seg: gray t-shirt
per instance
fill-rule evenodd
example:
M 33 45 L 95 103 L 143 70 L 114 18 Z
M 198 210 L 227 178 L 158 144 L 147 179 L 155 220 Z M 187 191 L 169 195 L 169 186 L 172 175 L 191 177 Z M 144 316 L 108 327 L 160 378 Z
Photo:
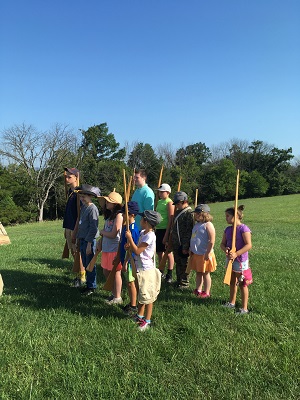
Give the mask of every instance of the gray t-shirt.
M 102 251 L 108 253 L 113 252 L 117 252 L 120 240 L 121 234 L 121 230 L 119 230 L 115 238 L 108 238 L 104 236 L 102 238 Z M 116 221 L 115 219 L 111 220 L 106 218 L 104 227 L 104 231 L 109 232 L 113 230 L 114 225 Z
M 99 236 L 98 223 L 99 211 L 95 204 L 92 203 L 88 206 L 82 205 L 80 213 L 80 217 L 78 229 L 77 238 L 82 239 L 88 242 L 93 242 L 93 240 Z

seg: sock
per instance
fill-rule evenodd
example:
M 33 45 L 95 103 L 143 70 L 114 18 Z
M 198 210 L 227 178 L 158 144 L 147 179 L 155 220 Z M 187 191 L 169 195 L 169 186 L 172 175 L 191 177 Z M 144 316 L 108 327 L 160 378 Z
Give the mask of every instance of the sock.
M 150 318 L 149 320 L 145 319 L 145 320 L 149 325 L 151 322 Z
M 172 272 L 173 270 L 168 269 L 167 275 L 171 277 L 172 277 Z
M 80 271 L 78 274 L 78 276 L 81 280 L 85 280 L 86 272 L 84 271 Z
M 137 314 L 137 317 L 141 319 L 144 319 L 144 316 L 139 316 L 141 315 Z

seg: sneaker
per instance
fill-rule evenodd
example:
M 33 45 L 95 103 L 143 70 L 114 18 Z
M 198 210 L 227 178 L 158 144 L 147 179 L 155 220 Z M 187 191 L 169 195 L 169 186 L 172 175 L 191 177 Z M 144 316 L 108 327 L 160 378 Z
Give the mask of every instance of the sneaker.
M 187 283 L 179 282 L 181 283 L 177 283 L 176 286 L 177 288 L 181 290 L 182 289 L 189 289 L 189 283 L 185 284 Z
M 137 312 L 137 306 L 133 307 L 129 304 L 127 304 L 123 309 L 124 314 L 129 315 L 127 316 L 132 316 L 136 314 Z
M 149 323 L 145 321 L 147 320 L 144 320 L 139 324 L 138 328 L 140 331 L 144 331 L 150 328 L 151 324 L 149 321 Z
M 165 278 L 165 282 L 169 284 L 172 283 L 172 276 L 171 276 L 167 274 Z
M 104 301 L 107 303 L 105 304 L 111 305 L 118 304 L 122 304 L 123 302 L 122 298 L 120 297 L 121 298 L 117 298 L 113 297 L 113 299 Z
M 208 295 L 206 292 L 202 291 L 200 295 L 200 298 L 204 299 L 209 298 L 210 298 L 210 292 Z
M 224 304 L 223 303 L 223 307 L 230 308 L 231 309 L 235 308 L 235 304 L 233 304 L 229 302 L 228 302 Z
M 104 301 L 106 302 L 110 301 L 114 299 L 114 295 L 112 294 Z
M 202 291 L 198 291 L 197 289 L 194 289 L 193 293 L 196 297 L 200 297 L 202 293 Z
M 245 314 L 249 314 L 249 310 L 246 310 L 242 308 L 240 308 L 237 312 L 237 314 L 244 315 Z
M 86 289 L 82 290 L 81 295 L 86 296 L 88 296 L 94 293 L 95 289 L 93 288 L 84 288 Z
M 75 278 L 73 281 L 73 282 L 72 286 L 77 288 L 82 286 L 80 284 L 80 279 L 79 278 Z
M 141 318 L 136 314 L 132 317 L 133 322 L 134 322 L 139 325 L 144 322 L 144 318 L 145 317 Z

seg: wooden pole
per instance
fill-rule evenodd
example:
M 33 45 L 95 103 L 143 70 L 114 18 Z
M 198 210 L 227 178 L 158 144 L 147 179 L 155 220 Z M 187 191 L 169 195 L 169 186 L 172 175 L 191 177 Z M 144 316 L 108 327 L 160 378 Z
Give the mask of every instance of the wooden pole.
M 237 170 L 236 185 L 235 201 L 234 210 L 234 222 L 233 226 L 232 243 L 231 251 L 236 252 L 236 239 L 237 219 L 238 198 L 239 182 L 239 170 Z M 233 260 L 229 260 L 226 271 L 224 279 L 224 284 L 230 285 L 232 270 L 232 268 Z

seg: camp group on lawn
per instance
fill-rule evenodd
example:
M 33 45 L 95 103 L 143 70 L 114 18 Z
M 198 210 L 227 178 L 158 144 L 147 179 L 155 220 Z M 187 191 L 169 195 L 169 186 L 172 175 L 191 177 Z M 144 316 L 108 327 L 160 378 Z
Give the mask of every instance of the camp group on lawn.
M 131 180 L 128 184 L 123 170 L 124 198 L 115 191 L 102 196 L 99 188 L 88 184 L 79 184 L 79 170 L 75 168 L 65 168 L 66 206 L 63 224 L 66 242 L 63 257 L 67 257 L 70 251 L 74 259 L 73 270 L 76 274 L 73 285 L 81 290 L 82 296 L 91 296 L 97 287 L 96 276 L 97 255 L 101 252 L 101 265 L 106 282 L 103 288 L 112 292 L 105 302 L 110 305 L 122 305 L 124 313 L 135 321 L 139 331 L 150 329 L 153 305 L 159 295 L 162 278 L 168 284 L 172 284 L 179 289 L 189 289 L 189 274 L 193 269 L 196 273 L 196 287 L 192 293 L 204 301 L 211 296 L 211 273 L 215 271 L 217 264 L 214 252 L 215 238 L 215 230 L 210 212 L 210 207 L 206 204 L 198 204 L 196 199 L 194 209 L 189 206 L 187 194 L 180 190 L 180 181 L 176 193 L 171 197 L 171 187 L 166 183 L 161 183 L 162 169 L 155 195 L 152 189 L 147 184 L 147 175 L 144 169 L 135 170 L 133 178 L 135 189 L 130 200 Z M 223 307 L 235 309 L 237 289 L 240 288 L 242 307 L 235 311 L 241 315 L 248 314 L 248 287 L 252 282 L 252 273 L 249 265 L 248 252 L 251 248 L 251 230 L 242 222 L 244 206 L 238 206 L 238 193 L 239 171 L 237 171 L 235 206 L 224 210 L 227 226 L 224 231 L 221 243 L 221 249 L 226 255 L 226 271 L 224 282 L 230 286 L 229 300 Z M 130 302 L 124 306 L 121 295 L 122 287 L 122 271 L 126 278 L 128 294 Z M 92 200 L 97 198 L 104 217 L 104 229 L 98 230 L 99 209 Z M 155 259 L 157 254 L 159 264 L 157 269 Z M 172 275 L 174 265 L 176 277 Z

